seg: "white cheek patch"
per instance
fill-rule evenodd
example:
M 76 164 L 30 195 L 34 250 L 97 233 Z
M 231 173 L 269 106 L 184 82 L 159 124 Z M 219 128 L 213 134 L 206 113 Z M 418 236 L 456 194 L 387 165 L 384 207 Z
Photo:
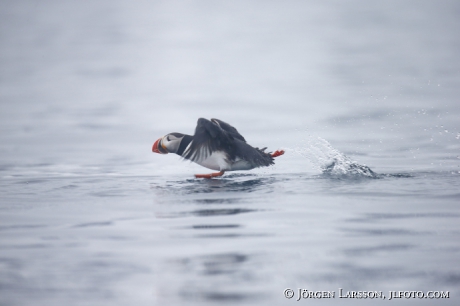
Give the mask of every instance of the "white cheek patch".
M 175 153 L 179 149 L 180 143 L 182 138 L 178 138 L 174 136 L 170 135 L 168 135 L 164 137 L 162 142 L 169 152 Z M 169 136 L 169 141 L 168 139 Z

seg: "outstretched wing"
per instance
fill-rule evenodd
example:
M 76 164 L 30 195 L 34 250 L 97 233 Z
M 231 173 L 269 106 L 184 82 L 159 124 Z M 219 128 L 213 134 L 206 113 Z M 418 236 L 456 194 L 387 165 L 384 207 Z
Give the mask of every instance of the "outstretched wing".
M 236 144 L 237 150 L 236 148 L 237 153 L 236 155 L 243 160 L 248 162 L 255 167 L 268 166 L 274 164 L 274 160 L 271 154 L 265 152 L 266 148 L 258 149 L 260 148 L 255 148 L 246 143 L 242 142 L 238 142 Z
M 215 151 L 222 150 L 229 152 L 234 142 L 234 136 L 230 133 L 224 130 L 220 125 L 220 123 L 215 123 L 203 118 L 199 118 L 197 124 L 193 138 L 193 140 L 182 156 L 185 158 L 196 162 L 205 159 Z M 230 127 L 232 127 L 225 123 L 224 124 Z
M 245 139 L 237 130 L 237 129 L 229 124 L 218 119 L 211 119 L 211 121 L 219 126 L 230 135 L 236 139 L 243 141 L 241 142 L 235 141 L 231 144 L 235 145 L 232 151 L 236 154 L 232 158 L 238 157 L 251 163 L 256 167 L 267 166 L 274 164 L 273 157 L 269 154 L 265 152 L 266 147 L 261 149 L 257 148 L 254 148 L 248 144 L 247 144 Z
M 236 128 L 235 128 L 229 124 L 218 119 L 212 118 L 211 121 L 221 127 L 222 129 L 235 138 L 240 140 L 246 142 L 245 138 L 238 132 Z

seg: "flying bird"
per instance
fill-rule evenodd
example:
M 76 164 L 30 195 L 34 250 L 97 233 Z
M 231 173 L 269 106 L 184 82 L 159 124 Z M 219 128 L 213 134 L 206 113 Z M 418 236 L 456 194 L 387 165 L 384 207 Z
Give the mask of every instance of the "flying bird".
M 197 124 L 194 136 L 178 133 L 170 133 L 162 137 L 155 141 L 152 148 L 152 152 L 163 154 L 174 153 L 186 159 L 194 162 L 202 166 L 220 172 L 208 174 L 195 174 L 196 178 L 209 178 L 221 176 L 227 171 L 244 170 L 248 170 L 259 167 L 269 166 L 274 164 L 274 158 L 284 154 L 284 150 L 278 150 L 273 153 L 269 153 L 265 152 L 266 148 L 261 149 L 250 146 L 242 135 L 234 127 L 227 123 L 217 119 L 208 120 L 203 118 L 199 118 Z

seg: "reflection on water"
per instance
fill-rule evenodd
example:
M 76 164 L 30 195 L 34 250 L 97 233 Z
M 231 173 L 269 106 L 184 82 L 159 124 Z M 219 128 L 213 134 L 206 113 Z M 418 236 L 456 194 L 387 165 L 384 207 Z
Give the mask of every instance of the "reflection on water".
M 246 283 L 251 280 L 253 260 L 250 256 L 240 253 L 223 253 L 217 254 L 187 258 L 178 262 L 186 275 L 190 274 L 196 279 L 201 279 L 205 283 L 196 282 L 192 284 L 187 288 L 183 288 L 180 294 L 185 301 L 196 300 L 194 301 L 206 300 L 212 302 L 240 302 L 250 300 L 261 299 L 261 296 L 255 292 L 221 288 L 224 283 L 230 287 L 236 287 L 235 284 L 240 283 Z M 202 286 L 207 283 L 209 286 Z
M 38 204 L 46 192 L 50 207 L 33 205 L 21 208 L 36 212 L 31 220 L 26 213 L 10 221 L 6 219 L 0 228 L 2 235 L 2 270 L 11 277 L 2 280 L 2 286 L 12 292 L 27 285 L 34 296 L 43 299 L 45 295 L 33 285 L 37 280 L 50 290 L 61 289 L 60 301 L 65 301 L 69 290 L 62 287 L 61 280 L 71 273 L 77 281 L 68 281 L 72 289 L 88 294 L 88 300 L 99 301 L 102 292 L 88 293 L 85 283 L 102 286 L 116 301 L 115 288 L 130 284 L 130 279 L 142 279 L 140 289 L 154 286 L 155 298 L 160 303 L 200 305 L 204 303 L 265 304 L 277 305 L 286 302 L 282 296 L 283 288 L 305 286 L 320 290 L 354 289 L 393 290 L 393 281 L 420 290 L 448 289 L 455 293 L 459 273 L 451 267 L 458 252 L 456 225 L 460 217 L 455 211 L 456 201 L 454 197 L 447 198 L 433 206 L 431 198 L 399 195 L 403 190 L 406 195 L 419 193 L 421 178 L 438 182 L 427 191 L 433 197 L 441 185 L 445 191 L 457 183 L 444 173 L 414 173 L 404 178 L 388 176 L 380 180 L 371 179 L 361 180 L 312 175 L 278 174 L 264 176 L 245 175 L 223 180 L 165 180 L 161 177 L 78 178 L 38 179 L 29 184 L 20 179 L 11 181 L 9 190 L 3 188 L 5 199 L 20 190 L 25 199 L 35 198 Z M 131 194 L 129 198 L 122 196 L 101 197 L 99 193 L 117 190 L 117 194 Z M 33 274 L 30 281 L 19 281 L 25 272 Z M 61 202 L 62 197 L 77 197 L 77 202 Z M 422 270 L 419 262 L 425 263 Z M 52 277 L 42 278 L 50 273 Z
M 212 193 L 233 193 L 237 194 L 242 192 L 245 193 L 249 193 L 261 190 L 265 192 L 270 192 L 271 188 L 268 187 L 276 180 L 272 177 L 257 177 L 256 175 L 248 174 L 228 174 L 226 177 L 217 179 L 203 179 L 199 180 L 195 179 L 191 179 L 175 181 L 169 181 L 165 184 L 157 185 L 152 183 L 150 188 L 159 194 L 175 194 L 188 195 Z M 228 199 L 221 199 L 222 201 L 226 201 Z M 227 198 L 230 195 L 226 195 Z
M 347 228 L 349 229 L 341 229 L 342 233 L 352 235 L 356 235 L 361 236 L 359 235 L 368 236 L 378 236 L 382 235 L 387 236 L 403 236 L 401 235 L 408 236 L 421 235 L 425 236 L 432 235 L 433 233 L 425 231 L 415 231 L 397 228 L 387 229 L 351 229 Z
M 192 228 L 195 229 L 201 229 L 205 230 L 212 229 L 220 229 L 237 228 L 241 226 L 237 224 L 226 224 L 216 225 L 206 224 L 202 224 L 200 225 L 193 225 Z
M 189 207 L 182 205 L 176 207 L 177 211 L 173 213 L 169 209 L 167 213 L 159 209 L 156 213 L 157 217 L 166 218 L 177 218 L 189 216 L 196 216 L 205 217 L 235 215 L 255 212 L 258 210 L 251 207 L 252 198 L 247 196 L 254 192 L 270 193 L 273 189 L 272 185 L 279 179 L 272 177 L 260 177 L 250 174 L 240 174 L 232 174 L 225 178 L 213 179 L 188 179 L 180 181 L 168 181 L 164 183 L 150 183 L 151 189 L 157 196 L 157 202 L 169 206 L 173 202 L 178 201 L 178 204 L 196 204 Z M 240 197 L 241 194 L 246 194 L 245 198 Z M 206 206 L 206 208 L 201 208 L 201 206 Z M 188 195 L 191 197 L 183 198 Z
M 358 256 L 371 256 L 376 254 L 374 253 L 383 252 L 391 252 L 404 251 L 414 247 L 414 245 L 408 244 L 390 244 L 386 245 L 383 245 L 366 247 L 354 248 L 344 249 L 343 251 L 345 254 L 353 257 Z
M 191 303 L 213 303 L 221 301 L 238 304 L 262 304 L 272 299 L 276 304 L 286 302 L 278 295 L 280 288 L 305 285 L 311 288 L 334 290 L 338 288 L 380 290 L 392 290 L 393 286 L 388 279 L 424 290 L 430 288 L 445 289 L 444 283 L 453 291 L 457 273 L 451 273 L 449 262 L 426 265 L 431 274 L 424 272 L 410 259 L 414 256 L 428 261 L 441 249 L 450 261 L 458 248 L 451 239 L 454 232 L 445 232 L 439 237 L 440 225 L 456 224 L 460 215 L 451 212 L 451 207 L 434 207 L 425 199 L 400 201 L 400 196 L 394 189 L 398 186 L 407 194 L 417 190 L 420 177 L 430 174 L 413 173 L 409 175 L 389 174 L 380 175 L 378 180 L 365 178 L 326 176 L 272 175 L 255 179 L 249 175 L 235 178 L 236 182 L 222 181 L 218 182 L 189 180 L 177 184 L 176 187 L 188 184 L 210 188 L 220 186 L 211 193 L 194 191 L 192 198 L 177 197 L 171 182 L 156 185 L 152 190 L 158 197 L 158 203 L 161 207 L 168 206 L 168 216 L 180 219 L 191 225 L 174 228 L 175 235 L 195 240 L 199 244 L 204 243 L 205 249 L 199 254 L 178 259 L 182 284 L 177 293 L 181 298 L 177 301 Z M 232 197 L 235 191 L 227 185 L 243 187 L 253 186 L 254 190 L 242 196 Z M 288 199 L 275 205 L 269 200 L 270 190 L 275 190 Z M 375 196 L 380 188 L 382 201 L 369 203 L 368 196 Z M 351 200 L 333 200 L 342 193 L 347 194 Z M 293 212 L 286 220 L 286 202 Z M 409 207 L 417 202 L 418 212 L 411 212 Z M 258 293 L 250 292 L 244 284 L 249 284 Z M 320 199 L 311 199 L 311 194 L 322 194 Z M 303 190 L 303 197 L 290 197 Z M 206 216 L 203 220 L 187 218 Z M 217 250 L 230 250 L 228 254 Z M 163 190 L 166 184 L 169 192 Z M 267 270 L 272 277 L 266 277 Z M 431 174 L 433 178 L 441 174 Z M 281 278 L 273 278 L 273 273 Z M 272 261 L 279 265 L 271 266 Z
M 210 198 L 208 199 L 194 199 L 193 201 L 200 204 L 230 204 L 239 203 L 245 200 L 242 198 Z
M 355 223 L 363 222 L 364 223 L 371 223 L 380 222 L 388 220 L 399 219 L 421 219 L 428 218 L 426 219 L 437 218 L 460 218 L 460 214 L 452 212 L 450 213 L 439 213 L 433 212 L 435 213 L 386 213 L 370 214 L 366 214 L 362 216 L 347 220 L 347 221 Z
M 240 254 L 229 253 L 227 254 L 208 255 L 192 258 L 185 259 L 180 262 L 188 272 L 192 272 L 198 274 L 206 275 L 229 274 L 236 274 L 240 267 L 248 260 L 248 256 Z
M 90 227 L 99 226 L 109 226 L 113 225 L 113 222 L 111 221 L 107 221 L 103 222 L 94 222 L 78 224 L 73 227 L 80 228 Z
M 235 209 L 205 209 L 192 211 L 191 214 L 198 216 L 207 216 L 226 215 L 232 215 L 237 214 L 246 213 L 254 211 L 255 210 L 237 208 Z

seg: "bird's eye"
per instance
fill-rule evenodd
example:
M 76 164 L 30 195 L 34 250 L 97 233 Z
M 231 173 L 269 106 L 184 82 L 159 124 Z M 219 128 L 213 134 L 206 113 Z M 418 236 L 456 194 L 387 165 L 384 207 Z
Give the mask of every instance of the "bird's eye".
M 167 137 L 166 137 L 169 142 L 170 140 L 170 139 L 168 135 Z

